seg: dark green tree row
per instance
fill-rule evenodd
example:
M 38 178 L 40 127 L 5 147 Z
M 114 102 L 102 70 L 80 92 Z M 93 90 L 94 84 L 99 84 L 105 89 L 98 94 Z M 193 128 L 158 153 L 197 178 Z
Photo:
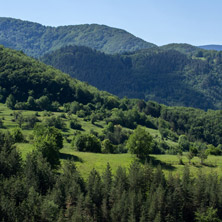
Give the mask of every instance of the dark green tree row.
M 72 161 L 66 161 L 63 166 L 60 174 L 53 169 L 50 161 L 44 153 L 44 149 L 38 149 L 27 155 L 27 159 L 23 162 L 12 141 L 10 135 L 0 132 L 0 220 L 6 222 L 21 221 L 25 222 L 32 221 L 73 221 L 77 222 L 96 221 L 112 222 L 121 221 L 127 221 L 143 222 L 148 221 L 169 222 L 173 221 L 178 222 L 220 221 L 222 217 L 221 211 L 222 207 L 222 182 L 215 172 L 206 176 L 201 170 L 195 179 L 189 172 L 189 168 L 185 167 L 181 177 L 170 175 L 166 178 L 160 167 L 155 169 L 151 164 L 142 165 L 137 162 L 132 163 L 128 170 L 119 167 L 115 173 L 113 174 L 109 164 L 101 175 L 93 168 L 86 180 L 81 177 Z M 36 133 L 36 136 L 42 136 Z

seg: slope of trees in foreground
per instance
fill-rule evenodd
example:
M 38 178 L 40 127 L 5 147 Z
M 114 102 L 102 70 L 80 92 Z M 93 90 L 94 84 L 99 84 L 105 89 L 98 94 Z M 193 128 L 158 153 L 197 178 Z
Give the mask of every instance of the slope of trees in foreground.
M 0 221 L 20 221 L 24 222 L 33 221 L 58 221 L 62 222 L 69 221 L 81 222 L 94 221 L 107 221 L 120 222 L 135 221 L 142 222 L 149 221 L 162 222 L 203 221 L 210 222 L 222 220 L 222 180 L 214 173 L 206 175 L 200 171 L 197 177 L 192 177 L 189 172 L 189 168 L 185 167 L 181 177 L 170 175 L 166 178 L 160 167 L 154 169 L 151 164 L 146 164 L 142 165 L 137 162 L 133 162 L 128 170 L 120 167 L 113 175 L 109 163 L 101 176 L 94 168 L 90 173 L 86 181 L 81 177 L 72 161 L 67 161 L 64 163 L 62 173 L 58 173 L 51 165 L 45 157 L 41 149 L 37 149 L 28 155 L 25 161 L 22 162 L 20 155 L 16 150 L 10 137 L 6 134 L 0 133 Z

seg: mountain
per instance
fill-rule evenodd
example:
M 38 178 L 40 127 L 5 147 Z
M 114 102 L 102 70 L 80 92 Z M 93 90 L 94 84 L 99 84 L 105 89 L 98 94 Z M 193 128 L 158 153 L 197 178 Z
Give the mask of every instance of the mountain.
M 136 37 L 129 33 L 123 30 L 102 25 L 93 24 L 61 26 L 59 27 L 52 27 L 44 26 L 40 24 L 16 19 L 8 18 L 0 18 L 0 43 L 6 47 L 18 50 L 21 50 L 28 55 L 34 57 L 38 57 L 43 55 L 48 52 L 58 49 L 64 46 L 71 45 L 81 45 L 90 47 L 101 51 L 106 53 L 113 54 L 128 51 L 128 52 L 146 48 L 155 47 L 155 45 L 147 42 L 141 39 Z
M 211 44 L 213 45 L 209 45 L 197 46 L 200 48 L 207 50 L 211 50 L 222 51 L 222 45 L 217 45 Z
M 53 104 L 57 106 L 63 105 L 65 103 L 71 102 L 75 101 L 84 104 L 90 103 L 95 104 L 102 101 L 111 95 L 105 92 L 101 92 L 95 88 L 85 83 L 83 83 L 78 80 L 72 78 L 68 75 L 63 73 L 32 58 L 30 58 L 23 53 L 0 46 L 0 102 L 9 102 L 11 108 L 22 109 L 27 109 L 27 106 L 35 106 L 37 103 L 43 110 L 53 106 Z
M 172 43 L 170 44 L 168 44 L 160 47 L 161 49 L 166 50 L 174 50 L 178 51 L 182 53 L 188 54 L 192 54 L 196 52 L 200 51 L 200 49 L 198 47 L 184 43 L 185 44 Z
M 222 53 L 218 53 L 200 49 L 196 47 L 187 45 L 169 45 L 164 47 L 142 50 L 132 53 L 127 53 L 120 55 L 107 55 L 98 51 L 86 47 L 72 46 L 68 46 L 60 49 L 48 54 L 41 58 L 42 61 L 59 69 L 72 76 L 95 86 L 101 90 L 105 90 L 121 97 L 126 96 L 132 98 L 138 98 L 155 101 L 169 105 L 189 106 L 204 109 L 222 109 Z

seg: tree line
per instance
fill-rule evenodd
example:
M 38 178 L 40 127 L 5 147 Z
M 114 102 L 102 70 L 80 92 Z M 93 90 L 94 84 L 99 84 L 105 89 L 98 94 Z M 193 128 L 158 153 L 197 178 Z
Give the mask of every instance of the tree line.
M 151 162 L 146 162 L 142 164 L 136 161 L 132 163 L 128 169 L 120 167 L 114 173 L 108 164 L 101 175 L 93 168 L 87 178 L 83 179 L 76 168 L 73 160 L 65 161 L 62 167 L 62 171 L 57 171 L 52 158 L 55 155 L 49 155 L 52 159 L 46 158 L 48 153 L 47 149 L 49 142 L 59 149 L 61 142 L 56 131 L 45 131 L 39 130 L 36 134 L 37 146 L 36 150 L 28 154 L 25 160 L 23 161 L 14 144 L 14 142 L 7 133 L 0 133 L 0 218 L 1 221 L 69 221 L 81 222 L 92 221 L 120 221 L 124 222 L 133 221 L 145 222 L 146 221 L 167 222 L 176 221 L 198 222 L 205 221 L 220 221 L 222 218 L 221 178 L 215 173 L 207 175 L 200 170 L 196 177 L 190 174 L 189 167 L 186 166 L 181 176 L 170 173 L 166 177 L 160 167 L 154 168 Z M 49 134 L 54 134 L 54 136 L 48 137 Z

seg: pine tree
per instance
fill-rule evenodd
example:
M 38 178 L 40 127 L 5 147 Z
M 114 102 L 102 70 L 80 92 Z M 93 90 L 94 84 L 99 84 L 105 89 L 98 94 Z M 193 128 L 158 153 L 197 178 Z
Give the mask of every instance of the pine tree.
M 103 220 L 106 221 L 110 221 L 110 216 L 111 202 L 110 198 L 112 186 L 112 174 L 111 169 L 109 163 L 107 163 L 107 166 L 102 178 L 103 180 L 103 197 L 102 208 Z
M 90 173 L 87 184 L 87 196 L 86 194 L 87 208 L 88 208 L 91 215 L 94 219 L 95 220 L 99 222 L 102 218 L 101 213 L 101 207 L 103 198 L 102 189 L 102 183 L 101 178 L 97 171 L 94 168 Z

